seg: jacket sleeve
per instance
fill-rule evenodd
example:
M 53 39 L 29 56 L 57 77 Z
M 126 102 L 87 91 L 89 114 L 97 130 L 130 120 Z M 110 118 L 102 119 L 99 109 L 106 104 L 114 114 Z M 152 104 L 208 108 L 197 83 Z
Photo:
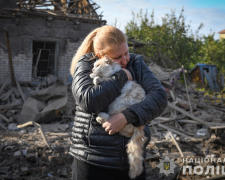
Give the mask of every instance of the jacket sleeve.
M 142 56 L 141 55 L 142 59 L 140 60 L 141 66 L 140 64 L 141 72 L 141 81 L 140 83 L 145 91 L 146 95 L 145 99 L 141 102 L 137 104 L 135 104 L 129 107 L 129 108 L 122 112 L 125 116 L 125 117 L 129 119 L 128 122 L 132 123 L 135 126 L 142 126 L 148 123 L 152 120 L 161 115 L 165 109 L 167 105 L 167 95 L 163 87 L 160 82 L 156 78 L 150 69 L 145 63 Z
M 116 73 L 111 77 L 97 85 L 93 85 L 93 79 L 89 76 L 92 72 L 93 65 L 88 58 L 84 55 L 79 60 L 76 65 L 72 84 L 72 92 L 75 99 L 77 105 L 81 107 L 85 112 L 92 113 L 98 113 L 109 106 L 115 99 L 117 97 L 121 94 L 121 90 L 124 85 L 128 80 L 126 73 L 122 70 Z

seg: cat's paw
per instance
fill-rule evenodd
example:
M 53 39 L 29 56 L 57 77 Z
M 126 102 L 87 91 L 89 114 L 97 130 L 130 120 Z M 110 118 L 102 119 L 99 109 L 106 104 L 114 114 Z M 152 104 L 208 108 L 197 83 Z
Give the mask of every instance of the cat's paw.
M 97 117 L 96 120 L 98 123 L 102 124 L 107 121 L 101 118 L 102 117 Z
M 107 113 L 101 112 L 98 114 L 98 117 L 96 119 L 97 122 L 101 124 L 105 123 L 108 119 L 110 117 Z
M 95 77 L 93 82 L 94 82 L 95 85 L 99 84 L 102 80 L 100 77 Z
M 110 116 L 108 116 L 110 115 L 104 112 L 100 112 L 98 115 L 98 117 L 99 117 L 105 120 L 106 122 L 108 120 Z
M 93 73 L 91 73 L 90 76 L 93 80 L 95 77 L 97 77 L 97 75 Z

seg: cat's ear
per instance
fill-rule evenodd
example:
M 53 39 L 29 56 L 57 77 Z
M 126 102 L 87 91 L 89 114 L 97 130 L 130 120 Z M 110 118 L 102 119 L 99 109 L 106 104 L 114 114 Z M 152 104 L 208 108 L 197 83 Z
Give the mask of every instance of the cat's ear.
M 112 59 L 110 58 L 106 55 L 105 56 L 105 62 L 108 64 L 112 65 Z

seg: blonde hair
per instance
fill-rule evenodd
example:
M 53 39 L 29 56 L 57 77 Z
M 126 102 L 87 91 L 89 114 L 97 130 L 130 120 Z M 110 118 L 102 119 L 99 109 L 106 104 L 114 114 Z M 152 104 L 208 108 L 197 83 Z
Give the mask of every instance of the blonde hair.
M 87 35 L 86 37 L 78 49 L 77 52 L 73 58 L 71 64 L 70 70 L 70 74 L 73 76 L 75 68 L 77 62 L 81 56 L 87 53 L 93 52 L 94 54 L 98 54 L 97 53 L 101 56 L 103 56 L 110 52 L 112 52 L 115 47 L 123 43 L 123 42 L 127 42 L 127 40 L 126 36 L 122 31 L 117 28 L 113 26 L 106 26 L 108 25 L 97 28 Z

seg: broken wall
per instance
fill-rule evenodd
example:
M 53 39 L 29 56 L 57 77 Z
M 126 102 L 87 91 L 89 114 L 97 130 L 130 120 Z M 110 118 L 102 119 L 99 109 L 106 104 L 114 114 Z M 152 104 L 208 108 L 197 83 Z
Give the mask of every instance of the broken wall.
M 67 77 L 68 78 L 70 66 L 71 65 L 71 61 L 78 48 L 82 41 L 80 39 L 80 41 L 73 43 L 75 42 L 69 42 L 67 43 L 65 53 L 59 56 L 59 60 L 58 73 L 58 78 L 61 79 L 66 78 L 68 81 Z
M 13 57 L 13 64 L 15 77 L 20 81 L 31 81 L 32 65 L 32 54 L 25 54 L 19 53 Z M 8 57 L 8 53 L 6 52 L 0 47 L 0 83 L 3 83 L 8 76 L 10 76 L 9 64 Z
M 78 19 L 57 19 L 52 17 L 44 16 L 35 16 L 16 13 L 12 13 L 12 16 L 3 16 L 0 11 L 0 43 L 6 46 L 4 27 L 6 27 L 9 33 L 13 62 L 14 69 L 16 78 L 21 81 L 31 81 L 32 72 L 33 54 L 32 48 L 34 41 L 47 42 L 53 42 L 56 44 L 55 53 L 55 75 L 61 78 L 69 74 L 69 70 L 71 61 L 73 56 L 78 48 L 82 39 L 92 30 L 102 25 L 101 23 L 96 21 L 91 22 L 84 21 L 75 22 Z M 8 55 L 6 49 L 0 46 L 0 83 L 3 83 L 5 78 L 9 75 Z

